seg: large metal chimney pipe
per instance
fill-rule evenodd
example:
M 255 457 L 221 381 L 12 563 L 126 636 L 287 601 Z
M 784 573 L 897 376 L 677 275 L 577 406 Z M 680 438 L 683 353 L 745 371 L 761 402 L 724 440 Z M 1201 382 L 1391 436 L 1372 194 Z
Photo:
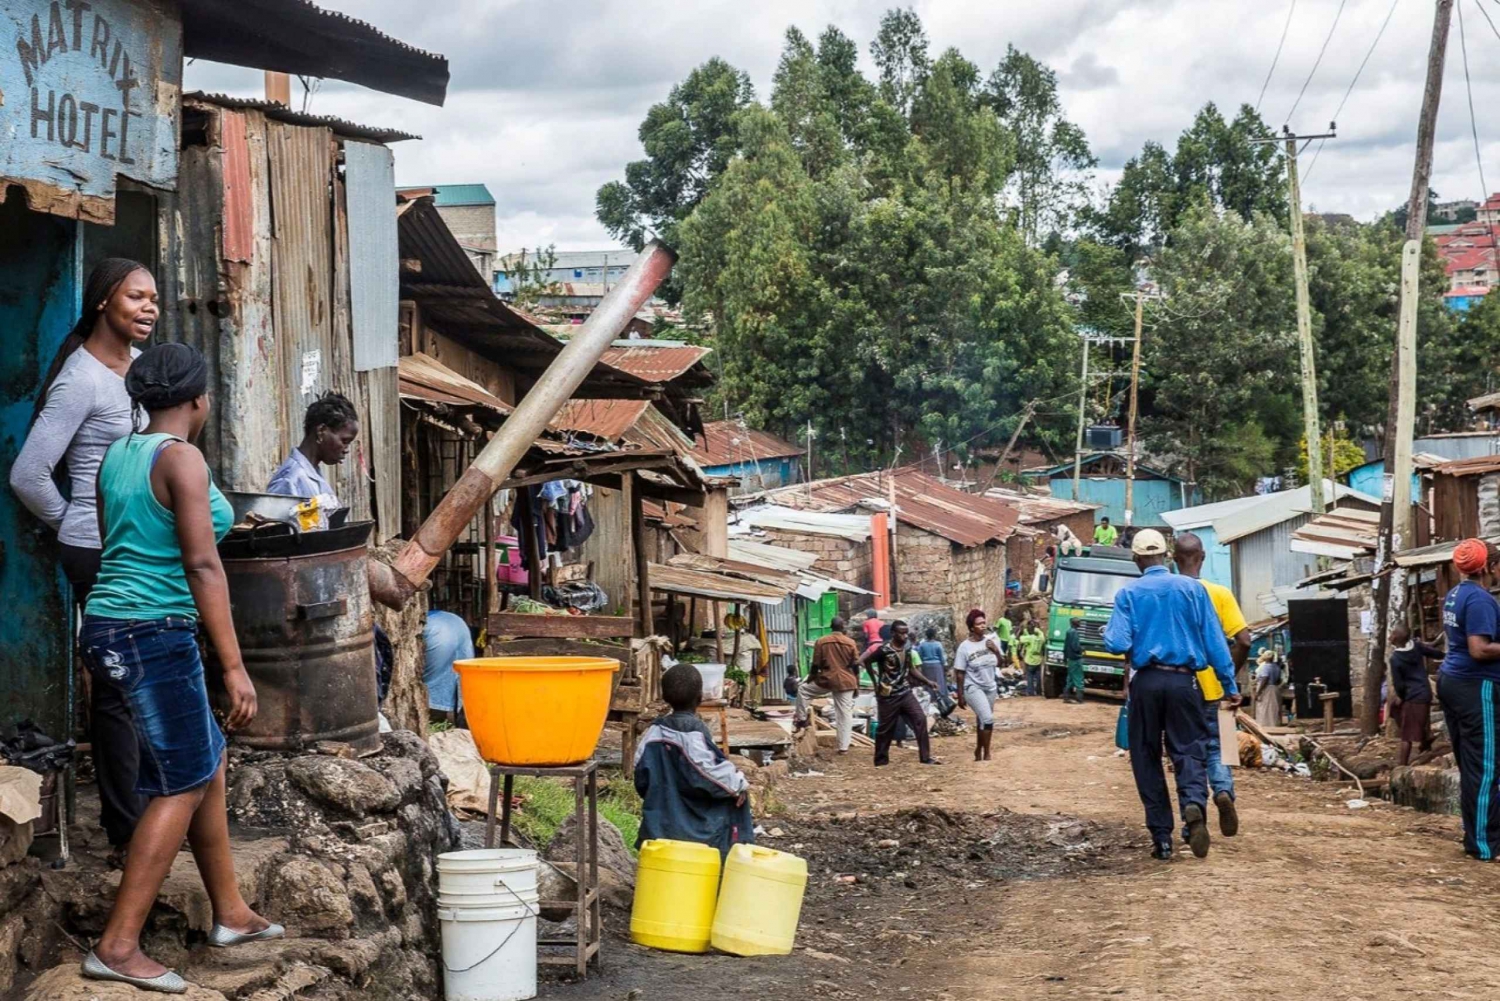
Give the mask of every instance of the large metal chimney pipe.
M 599 305 L 427 519 L 390 566 L 371 559 L 368 574 L 372 598 L 389 607 L 398 610 L 406 604 L 473 517 L 496 492 L 560 408 L 570 398 L 609 347 L 671 271 L 676 255 L 659 241 L 651 241 L 619 283 L 609 290 Z

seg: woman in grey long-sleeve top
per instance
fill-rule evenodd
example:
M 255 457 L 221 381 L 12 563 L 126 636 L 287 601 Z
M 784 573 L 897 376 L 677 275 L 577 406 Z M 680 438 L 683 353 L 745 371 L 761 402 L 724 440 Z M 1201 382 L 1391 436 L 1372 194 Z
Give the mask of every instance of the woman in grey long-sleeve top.
M 157 289 L 151 273 L 138 262 L 113 257 L 100 262 L 89 275 L 84 287 L 83 314 L 59 349 L 38 397 L 31 430 L 10 472 L 9 485 L 26 507 L 58 534 L 62 567 L 80 606 L 86 599 L 98 574 L 102 546 L 95 492 L 97 471 L 108 446 L 133 431 L 133 412 L 123 381 L 140 344 L 151 336 L 158 316 Z M 124 701 L 101 686 L 90 687 L 91 738 L 101 800 L 101 823 L 116 850 L 127 846 L 145 802 L 135 792 L 139 755 L 136 734 Z M 69 487 L 66 497 L 57 484 L 58 472 L 64 472 Z

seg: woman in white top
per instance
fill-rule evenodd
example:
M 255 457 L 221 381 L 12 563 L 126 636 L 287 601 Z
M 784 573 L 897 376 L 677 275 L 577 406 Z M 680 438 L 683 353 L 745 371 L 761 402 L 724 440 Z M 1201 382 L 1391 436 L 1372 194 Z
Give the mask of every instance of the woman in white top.
M 976 717 L 976 745 L 974 756 L 976 761 L 990 761 L 994 722 L 993 705 L 998 696 L 998 671 L 1003 658 L 998 639 L 987 631 L 987 618 L 982 610 L 972 609 L 966 619 L 968 637 L 957 645 L 953 665 L 959 694 L 958 704 L 972 709 Z
M 159 314 L 157 289 L 151 272 L 138 262 L 114 257 L 102 261 L 91 270 L 83 289 L 83 313 L 57 352 L 37 399 L 30 432 L 10 472 L 9 485 L 25 506 L 58 534 L 62 568 L 80 607 L 97 579 L 102 551 L 95 495 L 96 474 L 107 447 L 132 432 L 134 415 L 123 379 L 142 343 L 151 337 Z M 128 844 L 145 803 L 135 790 L 140 751 L 126 704 L 106 686 L 90 686 L 91 739 L 101 801 L 101 825 L 118 853 Z M 54 476 L 63 470 L 69 487 L 66 497 Z

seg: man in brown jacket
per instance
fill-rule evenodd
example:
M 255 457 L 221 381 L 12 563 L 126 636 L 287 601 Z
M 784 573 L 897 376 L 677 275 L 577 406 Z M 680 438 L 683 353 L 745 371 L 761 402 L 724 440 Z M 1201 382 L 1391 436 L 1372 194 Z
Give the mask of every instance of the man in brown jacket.
M 859 647 L 847 633 L 844 618 L 835 617 L 830 624 L 831 632 L 817 640 L 814 645 L 809 676 L 798 685 L 795 706 L 795 726 L 800 729 L 810 724 L 810 699 L 831 696 L 834 707 L 839 754 L 847 753 L 852 737 L 854 699 L 858 683 L 854 667 L 859 658 Z

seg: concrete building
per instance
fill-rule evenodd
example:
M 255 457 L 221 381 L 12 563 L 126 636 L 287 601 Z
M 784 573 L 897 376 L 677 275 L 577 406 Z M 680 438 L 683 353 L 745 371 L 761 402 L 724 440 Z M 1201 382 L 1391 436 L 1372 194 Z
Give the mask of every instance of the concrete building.
M 488 281 L 493 274 L 497 255 L 496 200 L 483 183 L 417 186 L 401 189 L 399 193 L 403 198 L 412 199 L 426 194 L 431 196 L 439 214 L 479 273 Z

